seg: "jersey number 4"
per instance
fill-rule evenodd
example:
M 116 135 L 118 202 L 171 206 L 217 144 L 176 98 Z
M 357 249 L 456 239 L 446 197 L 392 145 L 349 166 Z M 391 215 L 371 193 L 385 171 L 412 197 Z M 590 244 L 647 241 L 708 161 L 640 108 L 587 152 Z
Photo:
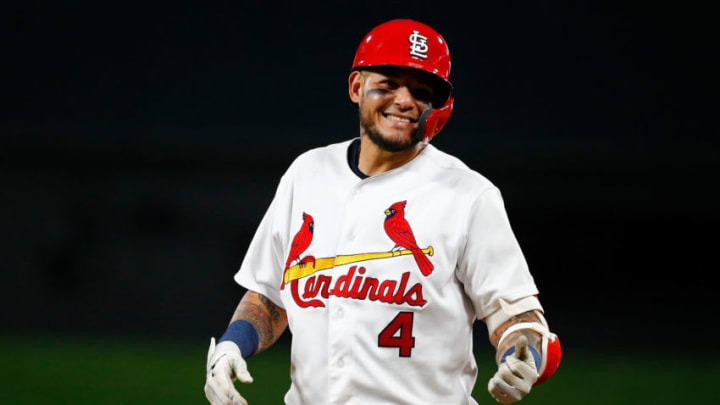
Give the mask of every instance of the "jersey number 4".
M 379 347 L 384 347 L 399 348 L 399 357 L 410 357 L 412 348 L 415 346 L 415 339 L 412 335 L 413 322 L 414 316 L 414 312 L 399 312 L 397 316 L 381 331 L 378 337 L 378 343 Z

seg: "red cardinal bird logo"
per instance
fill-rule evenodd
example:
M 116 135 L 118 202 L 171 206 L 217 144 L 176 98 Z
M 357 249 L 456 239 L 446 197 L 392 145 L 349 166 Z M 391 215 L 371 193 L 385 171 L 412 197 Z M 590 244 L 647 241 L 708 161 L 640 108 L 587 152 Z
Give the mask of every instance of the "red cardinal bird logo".
M 285 284 L 285 273 L 290 267 L 294 260 L 299 262 L 297 263 L 305 263 L 309 261 L 315 261 L 314 257 L 308 256 L 301 260 L 300 256 L 309 246 L 312 240 L 314 231 L 314 221 L 313 217 L 303 212 L 303 223 L 300 229 L 294 237 L 287 260 L 282 282 L 281 289 L 283 289 Z
M 407 201 L 397 202 L 390 206 L 385 212 L 386 217 L 384 223 L 384 228 L 386 233 L 395 244 L 394 248 L 402 247 L 411 251 L 415 259 L 420 270 L 424 276 L 428 276 L 434 269 L 433 265 L 418 246 L 411 228 L 404 216 L 404 211 Z

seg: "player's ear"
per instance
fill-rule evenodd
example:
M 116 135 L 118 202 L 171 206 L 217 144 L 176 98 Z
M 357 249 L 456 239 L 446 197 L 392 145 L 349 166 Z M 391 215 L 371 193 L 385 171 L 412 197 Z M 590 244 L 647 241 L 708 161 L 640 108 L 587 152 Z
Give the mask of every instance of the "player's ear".
M 354 70 L 350 75 L 348 79 L 349 89 L 349 96 L 352 102 L 359 104 L 361 98 L 362 92 L 364 85 L 364 77 L 360 71 Z

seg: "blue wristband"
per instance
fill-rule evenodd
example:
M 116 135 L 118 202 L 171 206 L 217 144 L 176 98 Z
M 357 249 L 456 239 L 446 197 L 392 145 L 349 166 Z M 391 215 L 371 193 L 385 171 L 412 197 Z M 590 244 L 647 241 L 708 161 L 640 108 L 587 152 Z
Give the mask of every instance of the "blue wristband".
M 533 346 L 528 345 L 527 348 L 533 356 L 535 363 L 536 370 L 537 369 L 539 369 L 541 360 L 540 354 L 538 352 Z M 513 346 L 504 353 L 501 359 L 501 363 L 505 362 L 506 357 L 512 355 L 515 351 L 515 347 Z
M 258 333 L 254 327 L 250 322 L 243 320 L 236 320 L 229 325 L 223 336 L 219 339 L 218 343 L 225 341 L 231 341 L 237 344 L 240 349 L 243 358 L 247 358 L 253 355 L 256 351 L 258 347 L 259 341 Z

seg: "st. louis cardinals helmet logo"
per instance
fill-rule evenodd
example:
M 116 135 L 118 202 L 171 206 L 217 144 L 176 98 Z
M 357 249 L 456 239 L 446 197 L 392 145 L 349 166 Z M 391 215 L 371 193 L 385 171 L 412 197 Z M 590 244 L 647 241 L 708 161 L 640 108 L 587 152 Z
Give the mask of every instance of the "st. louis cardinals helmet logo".
M 410 55 L 416 57 L 423 59 L 427 59 L 427 53 L 429 48 L 427 42 L 428 38 L 420 34 L 418 30 L 414 30 L 412 34 L 408 37 L 411 44 L 410 49 Z

